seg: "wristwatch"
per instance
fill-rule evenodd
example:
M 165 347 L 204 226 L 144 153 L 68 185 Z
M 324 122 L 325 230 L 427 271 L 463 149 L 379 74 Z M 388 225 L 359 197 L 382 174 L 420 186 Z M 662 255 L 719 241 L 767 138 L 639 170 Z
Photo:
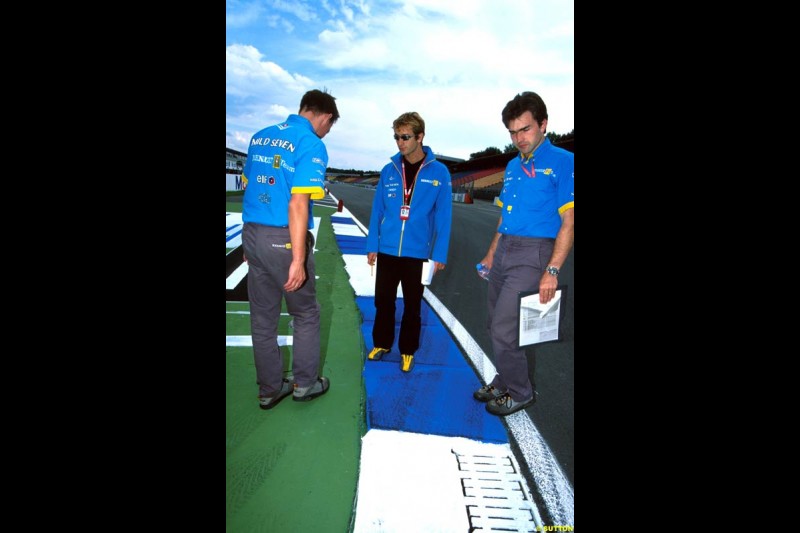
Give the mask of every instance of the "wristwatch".
M 546 268 L 546 272 L 552 275 L 557 277 L 559 274 L 559 270 L 557 267 L 553 266 L 549 266 Z

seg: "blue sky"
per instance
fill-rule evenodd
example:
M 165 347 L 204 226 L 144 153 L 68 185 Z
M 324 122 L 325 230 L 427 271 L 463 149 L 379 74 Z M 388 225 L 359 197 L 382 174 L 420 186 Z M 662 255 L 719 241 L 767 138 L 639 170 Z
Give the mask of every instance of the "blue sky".
M 524 90 L 539 92 L 549 109 L 549 132 L 567 133 L 574 128 L 574 0 L 226 0 L 226 147 L 245 152 L 251 136 L 264 127 L 284 120 L 289 114 L 297 112 L 300 99 L 307 90 L 326 88 L 336 99 L 341 117 L 324 139 L 329 155 L 329 167 L 379 171 L 398 150 L 392 136 L 392 121 L 403 112 L 418 111 L 427 124 L 424 143 L 436 153 L 464 159 L 492 145 L 502 150 L 511 141 L 499 115 L 508 100 Z

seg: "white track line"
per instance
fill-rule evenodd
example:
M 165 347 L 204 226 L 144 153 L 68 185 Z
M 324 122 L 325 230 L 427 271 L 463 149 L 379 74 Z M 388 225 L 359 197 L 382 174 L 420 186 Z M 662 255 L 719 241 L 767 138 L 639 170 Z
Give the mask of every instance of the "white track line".
M 228 335 L 226 338 L 226 346 L 237 347 L 252 347 L 252 339 L 251 335 Z M 288 336 L 278 335 L 277 338 L 279 346 L 293 346 L 293 336 Z
M 574 526 L 574 491 L 549 447 L 526 412 L 523 410 L 505 417 L 507 424 L 522 452 L 523 457 L 536 483 L 545 505 L 555 524 Z M 496 373 L 494 365 L 470 334 L 432 292 L 426 286 L 423 296 L 458 342 L 477 370 L 484 384 L 490 382 Z M 364 261 L 344 260 L 351 276 L 351 285 L 353 270 L 365 277 L 365 271 L 360 263 Z M 369 231 L 345 207 L 340 215 L 332 215 L 332 223 L 337 216 L 350 217 L 366 235 Z M 537 526 L 540 520 L 536 515 Z

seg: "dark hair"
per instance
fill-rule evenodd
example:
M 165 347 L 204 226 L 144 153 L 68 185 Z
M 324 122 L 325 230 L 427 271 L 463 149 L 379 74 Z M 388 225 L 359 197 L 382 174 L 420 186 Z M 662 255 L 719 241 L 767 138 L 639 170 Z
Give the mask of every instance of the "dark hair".
M 514 98 L 507 103 L 502 112 L 502 120 L 506 128 L 507 128 L 511 120 L 516 119 L 527 111 L 530 111 L 535 121 L 540 125 L 544 119 L 548 119 L 548 115 L 546 105 L 540 96 L 534 92 L 527 91 L 516 95 Z
M 315 89 L 305 93 L 301 100 L 299 112 L 309 111 L 320 114 L 332 113 L 331 123 L 335 123 L 340 116 L 335 102 L 335 98 L 326 91 L 322 91 Z
M 402 126 L 410 126 L 416 138 L 421 133 L 425 133 L 425 123 L 421 116 L 416 112 L 407 112 L 400 115 L 393 123 L 393 129 L 397 129 Z

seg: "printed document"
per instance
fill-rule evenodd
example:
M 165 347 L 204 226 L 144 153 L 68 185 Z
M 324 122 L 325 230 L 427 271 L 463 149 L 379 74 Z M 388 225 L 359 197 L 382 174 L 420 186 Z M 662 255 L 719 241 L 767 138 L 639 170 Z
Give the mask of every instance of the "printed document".
M 520 295 L 519 347 L 545 342 L 558 340 L 559 336 L 560 308 L 562 290 L 558 289 L 553 298 L 545 304 L 539 303 L 539 293 L 524 293 Z

